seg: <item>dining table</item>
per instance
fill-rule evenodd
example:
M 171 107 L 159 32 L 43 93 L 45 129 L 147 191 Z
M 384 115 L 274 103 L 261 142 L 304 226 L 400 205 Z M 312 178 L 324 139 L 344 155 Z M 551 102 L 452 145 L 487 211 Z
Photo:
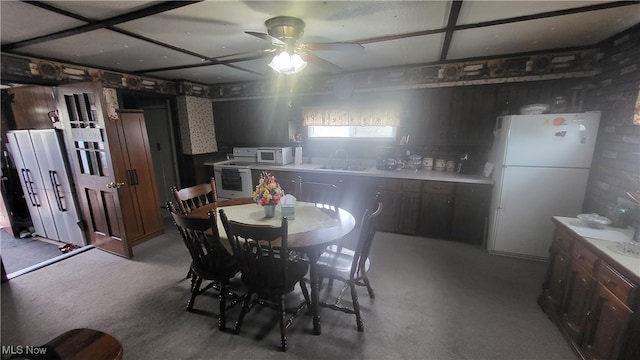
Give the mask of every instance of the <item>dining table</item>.
M 327 246 L 337 243 L 347 236 L 355 229 L 356 223 L 354 216 L 346 210 L 341 208 L 314 203 L 304 202 L 296 202 L 294 208 L 294 217 L 288 220 L 288 245 L 289 251 L 304 253 L 309 261 L 309 277 L 311 289 L 311 311 L 313 318 L 313 334 L 317 335 L 321 334 L 321 329 L 319 311 L 319 299 L 320 283 L 317 271 L 317 261 Z M 241 203 L 236 205 L 217 206 L 215 203 L 195 210 L 188 215 L 192 217 L 207 218 L 210 210 L 217 211 L 218 207 L 223 209 L 228 219 L 248 224 L 260 225 L 281 226 L 282 216 L 281 205 L 276 206 L 274 217 L 266 217 L 264 209 L 256 203 Z M 231 253 L 231 248 L 219 216 L 216 213 L 217 225 L 221 241 Z M 273 246 L 278 246 L 277 241 Z

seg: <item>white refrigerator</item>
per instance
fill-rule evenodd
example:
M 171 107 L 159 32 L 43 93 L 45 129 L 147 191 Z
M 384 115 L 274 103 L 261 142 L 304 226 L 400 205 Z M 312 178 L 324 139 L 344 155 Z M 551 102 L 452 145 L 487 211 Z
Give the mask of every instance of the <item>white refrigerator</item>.
M 87 244 L 81 227 L 75 191 L 64 148 L 61 130 L 51 129 L 43 130 L 17 130 L 7 132 L 7 147 L 18 173 L 25 199 L 31 218 L 36 235 L 63 242 L 83 246 Z
M 551 216 L 565 216 L 572 217 L 581 214 L 600 120 L 600 112 L 586 113 L 525 115 L 517 115 L 498 117 L 494 133 L 494 142 L 488 159 L 494 166 L 492 174 L 494 185 L 491 202 L 487 248 L 491 253 L 542 260 L 547 259 L 554 228 Z

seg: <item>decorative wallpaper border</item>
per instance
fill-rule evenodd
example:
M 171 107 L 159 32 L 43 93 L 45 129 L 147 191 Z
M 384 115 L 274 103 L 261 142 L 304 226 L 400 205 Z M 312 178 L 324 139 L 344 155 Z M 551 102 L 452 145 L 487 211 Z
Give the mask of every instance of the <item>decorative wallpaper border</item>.
M 566 78 L 591 77 L 599 72 L 598 64 L 602 55 L 597 48 L 581 50 L 531 55 L 516 56 L 454 63 L 406 66 L 328 76 L 296 76 L 295 81 L 291 81 L 292 92 L 295 96 L 334 93 L 338 96 L 347 96 L 352 92 L 362 92 L 386 90 L 478 85 L 496 83 L 537 81 Z M 107 87 L 165 94 L 195 96 L 219 101 L 269 97 L 278 96 L 279 81 L 258 81 L 231 83 L 211 86 L 184 81 L 174 82 L 74 65 L 28 57 L 1 54 L 2 74 L 63 83 L 83 81 L 100 81 Z

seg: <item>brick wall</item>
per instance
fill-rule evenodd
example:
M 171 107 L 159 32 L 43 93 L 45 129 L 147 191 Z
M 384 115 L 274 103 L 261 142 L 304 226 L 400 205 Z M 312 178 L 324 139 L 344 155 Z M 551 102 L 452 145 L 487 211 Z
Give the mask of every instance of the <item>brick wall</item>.
M 606 216 L 608 204 L 613 204 L 634 207 L 626 192 L 640 189 L 627 175 L 640 175 L 640 125 L 633 125 L 634 111 L 640 92 L 640 24 L 628 31 L 619 35 L 601 47 L 602 57 L 600 61 L 601 72 L 593 80 L 593 88 L 587 94 L 585 101 L 585 110 L 599 110 L 602 114 L 599 134 L 593 161 L 589 184 L 583 210 L 587 212 L 595 212 Z M 636 207 L 631 213 L 631 219 L 634 227 L 640 226 L 640 210 Z

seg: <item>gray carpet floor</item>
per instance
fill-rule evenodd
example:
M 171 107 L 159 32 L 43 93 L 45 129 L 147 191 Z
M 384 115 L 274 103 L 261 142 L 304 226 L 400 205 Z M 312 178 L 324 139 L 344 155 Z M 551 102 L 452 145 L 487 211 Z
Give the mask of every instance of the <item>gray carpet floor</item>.
M 4 231 L 0 231 L 0 252 L 4 266 L 8 274 L 21 270 L 54 258 L 62 254 L 57 245 L 31 237 L 23 238 L 16 238 Z M 60 245 L 64 245 L 62 242 Z
M 369 299 L 365 288 L 358 289 L 365 326 L 363 333 L 356 332 L 354 316 L 325 309 L 321 311 L 322 335 L 311 335 L 311 317 L 302 315 L 288 331 L 289 349 L 285 354 L 278 351 L 279 333 L 275 311 L 257 306 L 247 316 L 240 335 L 217 331 L 217 301 L 213 292 L 196 299 L 196 313 L 185 312 L 190 281 L 184 278 L 190 258 L 175 230 L 169 227 L 167 233 L 134 248 L 135 259 L 128 261 L 95 248 L 11 280 L 1 286 L 1 345 L 39 345 L 70 329 L 87 327 L 108 332 L 121 341 L 126 359 L 510 359 L 578 359 L 567 343 L 536 303 L 547 264 L 491 255 L 477 247 L 453 242 L 383 233 L 377 233 L 372 250 L 370 278 L 376 293 L 376 299 Z M 238 305 L 228 313 L 228 325 L 233 325 L 239 309 Z M 297 303 L 301 298 L 299 290 L 286 299 L 289 304 Z

